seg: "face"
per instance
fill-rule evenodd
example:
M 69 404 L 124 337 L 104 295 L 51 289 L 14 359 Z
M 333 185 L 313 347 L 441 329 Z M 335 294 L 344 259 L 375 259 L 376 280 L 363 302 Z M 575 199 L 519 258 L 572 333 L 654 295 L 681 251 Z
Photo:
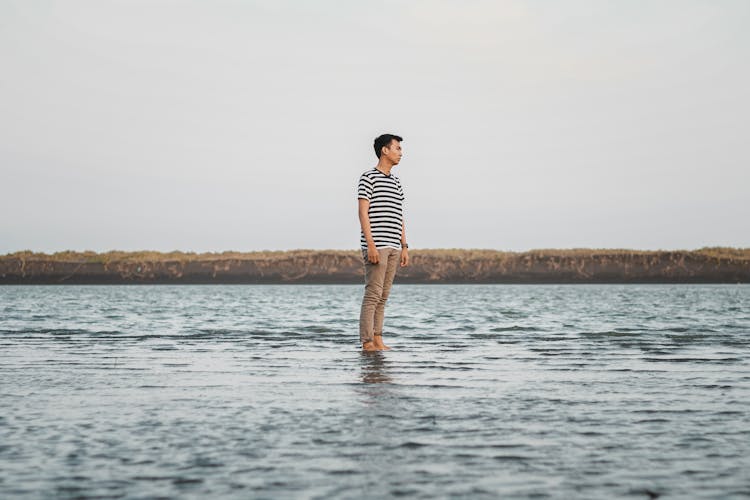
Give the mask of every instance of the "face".
M 402 156 L 402 150 L 400 142 L 393 139 L 388 146 L 383 148 L 381 153 L 381 157 L 384 157 L 394 165 L 398 164 Z

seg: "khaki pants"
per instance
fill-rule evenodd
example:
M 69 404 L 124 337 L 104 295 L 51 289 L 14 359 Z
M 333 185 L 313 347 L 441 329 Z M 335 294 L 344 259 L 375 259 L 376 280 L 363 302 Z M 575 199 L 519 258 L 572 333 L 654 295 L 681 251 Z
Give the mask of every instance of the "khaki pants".
M 361 306 L 360 323 L 360 341 L 364 343 L 373 340 L 374 335 L 382 335 L 384 319 L 384 310 L 400 259 L 400 251 L 393 248 L 378 248 L 379 264 L 372 264 L 367 259 L 367 251 L 362 249 L 365 271 L 365 291 Z

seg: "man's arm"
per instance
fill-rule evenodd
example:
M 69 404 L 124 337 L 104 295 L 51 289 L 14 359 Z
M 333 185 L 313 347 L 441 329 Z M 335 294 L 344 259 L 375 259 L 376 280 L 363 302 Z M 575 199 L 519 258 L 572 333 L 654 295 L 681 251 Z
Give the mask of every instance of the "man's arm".
M 400 264 L 402 268 L 408 265 L 409 261 L 408 248 L 406 247 L 407 243 L 405 228 L 405 222 L 402 221 L 402 225 L 401 242 L 402 246 L 401 255 L 401 262 Z
M 376 264 L 379 262 L 379 255 L 372 235 L 369 214 L 369 207 L 370 203 L 368 199 L 358 198 L 358 211 L 360 223 L 367 245 L 367 258 L 371 263 Z

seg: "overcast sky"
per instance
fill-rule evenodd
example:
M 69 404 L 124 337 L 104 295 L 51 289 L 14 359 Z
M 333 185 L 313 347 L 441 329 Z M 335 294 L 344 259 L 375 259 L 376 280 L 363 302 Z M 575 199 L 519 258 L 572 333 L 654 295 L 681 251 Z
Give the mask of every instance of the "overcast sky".
M 376 164 L 371 141 L 383 131 L 403 135 L 404 158 L 394 170 L 405 188 L 407 235 L 412 248 L 489 248 L 509 250 L 583 247 L 596 248 L 691 249 L 706 246 L 750 246 L 750 1 L 480 1 L 476 0 L 310 1 L 60 1 L 0 0 L 0 252 L 82 250 L 240 251 L 309 248 L 356 248 L 360 239 L 355 186 L 359 175 Z

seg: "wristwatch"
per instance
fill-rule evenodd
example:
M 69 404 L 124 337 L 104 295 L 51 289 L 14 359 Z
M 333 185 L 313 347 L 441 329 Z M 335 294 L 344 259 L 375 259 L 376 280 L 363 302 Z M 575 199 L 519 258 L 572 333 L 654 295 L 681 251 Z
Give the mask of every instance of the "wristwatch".
M 409 247 L 410 246 L 406 243 L 401 243 L 402 248 L 404 248 L 408 249 Z

